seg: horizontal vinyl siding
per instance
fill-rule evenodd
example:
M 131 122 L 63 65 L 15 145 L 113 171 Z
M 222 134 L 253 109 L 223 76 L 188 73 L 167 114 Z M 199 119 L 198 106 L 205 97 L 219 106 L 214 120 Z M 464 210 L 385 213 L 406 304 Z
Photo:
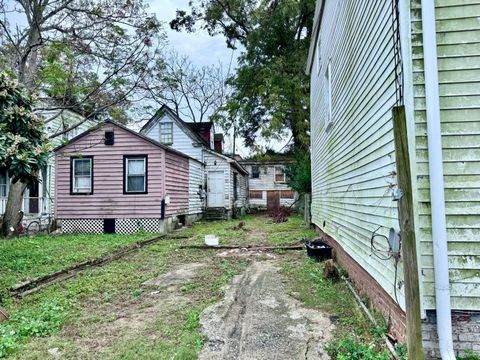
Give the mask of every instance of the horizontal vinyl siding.
M 315 54 L 311 77 L 312 190 L 312 221 L 331 236 L 395 299 L 394 288 L 395 268 L 393 259 L 383 260 L 373 254 L 370 243 L 371 235 L 378 229 L 379 234 L 387 235 L 390 227 L 398 228 L 397 204 L 392 201 L 392 187 L 396 185 L 394 143 L 392 125 L 392 107 L 396 104 L 392 28 L 391 3 L 382 1 L 359 1 L 350 0 L 340 2 L 326 1 L 320 32 L 321 55 Z M 329 60 L 331 61 L 332 105 L 333 126 L 327 131 L 326 122 L 328 109 L 326 72 Z M 379 239 L 376 246 L 385 251 L 389 248 L 385 240 Z M 402 261 L 397 272 L 397 286 L 403 277 Z M 403 287 L 396 292 L 403 308 Z
M 250 175 L 249 182 L 249 191 L 257 191 L 280 190 L 292 190 L 287 183 L 283 183 L 275 182 L 275 166 L 286 166 L 284 165 L 264 165 L 258 164 L 260 172 L 259 178 L 252 178 L 252 165 L 246 165 L 244 166 Z M 248 202 L 250 205 L 265 206 L 267 205 L 267 196 L 265 192 L 263 195 L 263 199 L 253 199 L 249 198 Z M 286 206 L 290 206 L 296 199 L 281 199 L 279 204 Z M 295 198 L 299 195 L 295 194 Z
M 480 310 L 480 21 L 480 0 L 436 0 L 437 47 L 438 55 L 442 140 L 444 163 L 445 194 L 452 308 L 461 309 Z M 435 308 L 429 182 L 427 136 L 421 18 L 420 1 L 416 0 L 412 2 L 412 34 L 415 107 L 416 146 L 419 203 L 418 207 L 420 232 L 418 237 L 421 242 L 421 261 L 426 301 L 425 308 Z
M 166 215 L 168 216 L 176 214 L 187 214 L 189 206 L 189 159 L 167 151 L 165 158 L 165 191 L 170 197 L 170 202 L 166 207 Z
M 137 137 L 118 127 L 108 124 L 67 146 L 56 154 L 56 216 L 61 219 L 68 218 L 72 219 L 79 218 L 159 218 L 161 214 L 161 202 L 163 198 L 164 156 L 164 150 Z M 123 155 L 148 154 L 148 194 L 128 195 L 123 194 Z M 70 156 L 79 154 L 93 156 L 93 166 L 94 176 L 93 181 L 94 193 L 90 195 L 70 195 Z M 103 140 L 106 130 L 115 132 L 115 144 L 111 146 L 105 146 Z
M 205 190 L 205 182 L 204 175 L 205 177 L 204 169 L 204 165 L 194 160 L 190 159 L 189 162 L 189 214 L 195 214 L 200 213 L 203 211 L 205 204 L 205 199 L 199 196 L 200 186 Z
M 177 123 L 175 119 L 171 118 L 169 114 L 165 114 L 158 118 L 153 122 L 151 126 L 146 129 L 142 132 L 144 135 L 149 137 L 156 141 L 160 141 L 160 123 L 171 122 L 173 123 L 173 143 L 167 145 L 174 149 L 183 153 L 200 161 L 203 161 L 202 156 L 202 148 L 199 146 L 194 146 L 197 140 L 193 140 Z

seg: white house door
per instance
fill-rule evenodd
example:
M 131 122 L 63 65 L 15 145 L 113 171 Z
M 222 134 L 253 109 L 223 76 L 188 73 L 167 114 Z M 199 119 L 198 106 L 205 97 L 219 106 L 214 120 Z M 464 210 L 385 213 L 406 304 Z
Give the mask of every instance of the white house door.
M 225 187 L 225 179 L 223 171 L 209 171 L 208 176 L 207 183 L 208 187 L 207 206 L 210 207 L 224 207 L 225 203 L 225 193 L 224 195 Z

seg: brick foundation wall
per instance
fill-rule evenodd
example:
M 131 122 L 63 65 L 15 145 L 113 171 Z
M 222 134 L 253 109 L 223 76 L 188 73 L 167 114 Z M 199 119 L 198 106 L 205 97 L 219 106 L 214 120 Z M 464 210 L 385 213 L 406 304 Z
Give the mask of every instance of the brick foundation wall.
M 458 356 L 464 355 L 466 350 L 470 350 L 476 353 L 480 353 L 480 311 L 453 311 L 452 312 L 452 329 L 455 353 Z M 423 344 L 425 354 L 428 359 L 440 359 L 440 355 L 438 351 L 438 339 L 436 325 L 436 312 L 433 310 L 426 310 L 427 317 L 422 323 Z
M 378 311 L 380 311 L 387 320 L 389 325 L 389 335 L 400 343 L 405 343 L 406 329 L 406 320 L 404 311 L 398 305 L 369 273 L 352 258 L 335 240 L 315 225 L 317 233 L 333 248 L 333 257 L 339 264 L 343 268 L 348 272 L 351 281 L 354 286 L 362 296 L 367 296 L 372 306 Z

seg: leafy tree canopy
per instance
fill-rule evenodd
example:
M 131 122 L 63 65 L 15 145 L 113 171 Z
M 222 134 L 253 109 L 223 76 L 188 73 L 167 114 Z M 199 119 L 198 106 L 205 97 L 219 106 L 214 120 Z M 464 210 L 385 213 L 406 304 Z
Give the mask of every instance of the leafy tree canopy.
M 38 179 L 38 175 L 42 167 L 46 166 L 49 153 L 51 149 L 45 136 L 43 130 L 43 122 L 41 118 L 35 115 L 32 111 L 32 104 L 33 98 L 27 95 L 25 91 L 19 86 L 17 81 L 12 79 L 4 73 L 0 73 L 0 168 L 6 168 L 13 183 L 20 181 L 28 186 Z
M 304 150 L 308 149 L 309 138 L 307 132 L 309 125 L 309 80 L 304 71 L 309 45 L 315 5 L 315 0 L 193 0 L 189 11 L 179 10 L 175 19 L 171 21 L 170 26 L 177 30 L 195 31 L 196 27 L 204 28 L 212 35 L 220 33 L 224 35 L 230 48 L 234 48 L 239 44 L 244 48 L 238 60 L 239 65 L 235 74 L 229 79 L 229 83 L 234 89 L 226 107 L 228 115 L 219 120 L 225 128 L 232 126 L 238 129 L 247 146 L 253 146 L 259 134 L 266 138 L 273 138 L 291 133 L 296 147 Z

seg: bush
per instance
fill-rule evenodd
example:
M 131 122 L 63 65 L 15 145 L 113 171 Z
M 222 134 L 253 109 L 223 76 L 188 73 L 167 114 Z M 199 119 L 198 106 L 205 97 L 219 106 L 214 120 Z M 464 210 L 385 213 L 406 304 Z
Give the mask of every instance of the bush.
M 272 217 L 274 223 L 279 223 L 286 222 L 291 214 L 291 209 L 284 206 L 280 206 L 280 207 L 270 210 L 268 213 L 269 216 Z

